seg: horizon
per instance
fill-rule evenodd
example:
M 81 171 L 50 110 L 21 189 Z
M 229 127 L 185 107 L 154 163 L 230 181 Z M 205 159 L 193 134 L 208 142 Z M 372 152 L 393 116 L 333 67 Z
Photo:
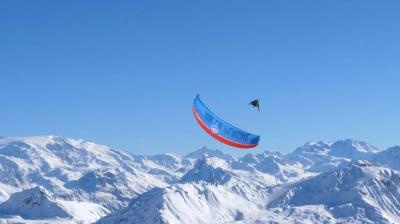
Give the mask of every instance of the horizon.
M 389 1 L 384 4 L 372 1 L 340 1 L 294 2 L 285 1 L 223 2 L 206 1 L 202 2 L 113 2 L 99 1 L 94 4 L 87 2 L 0 2 L 1 49 L 0 58 L 0 99 L 2 106 L 0 114 L 1 136 L 19 136 L 54 135 L 87 140 L 119 149 L 126 149 L 135 154 L 159 154 L 170 152 L 180 155 L 205 146 L 236 156 L 267 151 L 278 151 L 284 154 L 309 141 L 344 139 L 350 138 L 374 143 L 379 149 L 386 149 L 397 144 L 400 108 L 398 103 L 400 76 L 400 50 L 399 1 Z M 196 123 L 191 110 L 195 95 L 199 93 L 205 104 L 214 112 L 229 123 L 262 137 L 258 148 L 245 150 L 228 147 L 208 136 Z M 256 98 L 260 99 L 260 113 L 249 107 L 248 103 Z
M 205 146 L 195 149 L 191 149 L 191 151 L 187 151 L 180 154 L 172 152 L 168 152 L 152 154 L 145 154 L 147 153 L 139 154 L 135 153 L 131 149 L 117 148 L 109 145 L 96 142 L 87 139 L 75 138 L 68 137 L 55 135 L 44 135 L 40 136 L 0 136 L 0 138 L 15 138 L 19 139 L 34 138 L 49 138 L 53 137 L 57 138 L 68 139 L 87 142 L 102 146 L 108 147 L 111 149 L 127 152 L 133 155 L 153 156 L 158 155 L 165 155 L 170 154 L 178 156 L 184 157 L 192 153 L 203 150 L 203 149 L 207 150 L 220 152 L 224 154 L 230 155 L 236 158 L 240 158 L 246 156 L 247 154 L 251 154 L 255 155 L 258 154 L 262 154 L 266 152 L 273 153 L 281 153 L 282 155 L 286 155 L 291 153 L 300 148 L 308 144 L 312 144 L 325 143 L 333 145 L 338 142 L 353 141 L 351 142 L 365 143 L 372 147 L 376 148 L 380 152 L 387 150 L 394 147 L 399 147 L 400 145 L 394 145 L 384 148 L 382 148 L 367 141 L 355 139 L 348 138 L 335 140 L 326 140 L 308 141 L 304 143 L 299 145 L 290 151 L 286 152 L 282 152 L 279 150 L 265 150 L 260 152 L 256 152 L 253 150 L 241 150 L 243 151 L 247 151 L 247 153 L 236 153 L 233 151 L 224 151 L 216 148 L 212 148 Z

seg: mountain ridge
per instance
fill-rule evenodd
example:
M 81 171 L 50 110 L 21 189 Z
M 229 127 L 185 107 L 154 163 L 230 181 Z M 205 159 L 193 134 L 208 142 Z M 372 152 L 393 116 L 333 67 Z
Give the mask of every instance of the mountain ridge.
M 67 207 L 72 220 L 78 220 L 80 210 L 73 207 L 90 208 L 94 213 L 90 222 L 103 217 L 101 223 L 107 223 L 103 220 L 114 220 L 111 216 L 121 211 L 136 211 L 140 208 L 131 204 L 139 197 L 145 197 L 151 201 L 161 203 L 163 209 L 156 207 L 157 213 L 148 215 L 162 222 L 183 223 L 179 220 L 193 221 L 193 223 L 213 223 L 212 214 L 218 214 L 218 222 L 249 223 L 272 220 L 275 216 L 282 222 L 296 220 L 305 210 L 309 214 L 303 221 L 317 220 L 332 221 L 339 220 L 336 213 L 324 207 L 308 204 L 297 207 L 290 205 L 266 209 L 268 204 L 285 194 L 291 187 L 335 170 L 344 169 L 358 160 L 368 159 L 373 166 L 399 169 L 395 159 L 400 152 L 399 147 L 392 147 L 381 151 L 367 143 L 350 139 L 333 142 L 323 141 L 306 143 L 290 153 L 284 155 L 278 152 L 265 152 L 258 154 L 247 154 L 242 157 L 235 157 L 218 150 L 202 148 L 184 156 L 171 154 L 147 155 L 136 155 L 91 142 L 56 136 L 41 136 L 37 137 L 0 137 L 0 203 L 3 203 L 13 195 L 35 187 L 40 186 L 60 201 Z M 393 205 L 390 203 L 381 203 L 384 212 L 390 215 L 398 214 L 383 207 Z M 192 217 L 184 210 L 188 208 L 200 212 Z M 320 219 L 311 212 L 314 208 L 325 215 Z M 244 205 L 237 207 L 233 201 L 225 200 L 230 197 Z M 376 221 L 397 219 L 377 216 Z M 211 213 L 203 214 L 199 208 L 208 209 Z M 182 205 L 174 205 L 172 201 L 181 201 Z M 142 204 L 142 209 L 151 205 Z M 364 216 L 365 220 L 370 220 L 371 217 Z M 384 191 L 385 187 L 375 188 Z M 110 213 L 110 218 L 104 217 Z M 191 192 L 188 196 L 186 192 Z

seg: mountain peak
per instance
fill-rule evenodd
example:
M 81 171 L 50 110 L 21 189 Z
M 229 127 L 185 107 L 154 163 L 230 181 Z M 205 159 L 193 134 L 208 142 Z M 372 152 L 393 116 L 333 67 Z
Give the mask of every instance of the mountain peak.
M 395 146 L 391 147 L 386 150 L 380 152 L 375 155 L 377 156 L 374 156 L 373 161 L 381 165 L 382 165 L 396 169 L 400 170 L 400 162 L 399 164 L 400 156 L 400 146 Z
M 297 148 L 293 153 L 299 154 L 300 153 L 310 153 L 323 154 L 328 152 L 332 144 L 331 142 L 327 141 L 309 141 L 311 142 L 307 142 L 302 146 Z
M 58 217 L 63 218 L 71 217 L 62 205 L 57 202 L 55 198 L 50 195 L 49 192 L 42 187 L 38 186 L 38 187 L 33 188 L 12 194 L 10 198 L 6 201 L 0 205 L 0 213 L 8 215 L 18 215 L 24 218 L 33 219 L 37 219 L 54 218 Z
M 229 162 L 234 161 L 235 159 L 232 155 L 226 154 L 221 151 L 217 149 L 213 150 L 214 149 L 209 149 L 205 147 L 203 147 L 185 156 L 186 158 L 201 159 L 206 154 L 210 156 L 217 157 L 221 159 L 225 160 Z
M 378 148 L 367 143 L 366 142 L 352 139 L 348 139 L 344 140 L 340 140 L 335 142 L 332 146 L 333 147 L 338 146 L 336 145 L 345 146 L 349 146 L 353 147 L 359 151 L 361 152 L 370 153 L 375 153 L 379 151 L 379 149 Z
M 134 206 L 139 215 L 146 213 L 161 222 L 182 223 L 221 223 L 242 220 L 251 223 L 255 210 L 268 216 L 267 220 L 277 220 L 289 213 L 294 220 L 300 216 L 285 210 L 285 206 L 297 206 L 299 215 L 307 209 L 312 210 L 318 206 L 334 222 L 339 221 L 348 214 L 366 218 L 366 213 L 375 215 L 379 218 L 368 216 L 368 220 L 381 221 L 379 213 L 369 210 L 374 205 L 383 213 L 393 215 L 393 211 L 400 214 L 396 200 L 400 201 L 396 194 L 400 180 L 399 172 L 374 165 L 367 161 L 354 161 L 362 159 L 373 161 L 394 168 L 400 157 L 400 147 L 396 147 L 380 152 L 374 147 L 366 143 L 350 139 L 334 142 L 308 142 L 289 155 L 266 151 L 259 154 L 249 154 L 237 159 L 219 150 L 212 150 L 204 147 L 184 157 L 171 154 L 136 156 L 87 141 L 53 136 L 0 138 L 0 201 L 8 200 L 0 205 L 0 214 L 5 214 L 32 219 L 59 219 L 55 217 L 68 217 L 72 219 L 89 221 L 88 215 L 93 214 L 90 223 L 110 212 L 114 212 L 144 194 L 143 207 Z M 267 202 L 274 201 L 283 194 L 286 199 L 279 206 L 280 214 L 274 212 L 264 207 Z M 184 222 L 182 216 L 188 207 L 200 205 L 196 218 L 192 220 L 194 211 L 190 209 Z M 154 210 L 149 211 L 148 196 L 154 199 Z M 169 213 L 172 205 L 176 219 L 170 219 Z M 204 211 L 208 209 L 209 217 L 204 221 Z M 216 221 L 216 213 L 220 209 L 224 210 Z M 379 202 L 377 195 L 386 198 Z M 154 218 L 146 219 L 151 223 L 155 223 Z M 150 190 L 158 187 L 162 189 L 154 192 Z M 396 218 L 387 220 L 398 223 Z M 388 207 L 397 209 L 384 211 Z M 33 189 L 14 193 L 27 188 Z M 177 202 L 178 197 L 183 197 L 181 201 Z M 370 198 L 374 203 L 368 204 Z M 322 221 L 310 219 L 317 223 Z M 179 208 L 173 206 L 180 204 Z M 311 216 L 317 213 L 311 212 Z
M 344 157 L 352 159 L 370 159 L 372 155 L 380 151 L 375 147 L 365 142 L 351 139 L 347 139 L 345 140 L 339 140 L 332 144 L 329 154 L 338 157 Z
M 293 186 L 285 193 L 267 206 L 271 208 L 278 207 L 287 209 L 300 206 L 309 205 L 322 205 L 327 208 L 338 221 L 352 222 L 353 220 L 363 223 L 399 223 L 398 211 L 390 208 L 398 208 L 400 205 L 399 187 L 400 181 L 400 174 L 392 170 L 372 165 L 367 161 L 353 161 L 346 167 L 325 173 L 319 175 L 303 182 L 298 183 Z
M 202 181 L 214 184 L 223 184 L 229 181 L 231 177 L 229 170 L 231 169 L 227 162 L 221 159 L 215 157 L 211 157 L 205 154 L 202 159 L 199 159 L 192 169 L 185 174 L 181 179 L 180 182 L 184 183 L 191 182 L 197 182 Z

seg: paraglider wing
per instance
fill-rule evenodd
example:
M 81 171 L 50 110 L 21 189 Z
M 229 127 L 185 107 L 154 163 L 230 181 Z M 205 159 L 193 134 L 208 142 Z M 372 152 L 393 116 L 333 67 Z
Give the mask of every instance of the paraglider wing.
M 234 126 L 226 122 L 218 117 L 205 106 L 198 96 L 194 100 L 193 108 L 193 112 L 195 117 L 197 121 L 203 129 L 210 135 L 216 139 L 226 144 L 234 147 L 243 148 L 252 148 L 257 146 L 260 138 L 260 136 L 249 133 Z

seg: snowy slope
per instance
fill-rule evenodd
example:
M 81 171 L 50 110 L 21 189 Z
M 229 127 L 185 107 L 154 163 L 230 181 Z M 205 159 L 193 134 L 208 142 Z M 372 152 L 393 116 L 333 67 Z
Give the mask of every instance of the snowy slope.
M 306 223 L 332 223 L 357 221 L 367 223 L 399 223 L 399 173 L 385 168 L 373 166 L 367 162 L 360 161 L 352 163 L 344 168 L 314 177 L 308 180 L 294 184 L 286 190 L 278 187 L 272 188 L 263 188 L 247 185 L 239 179 L 231 178 L 228 182 L 215 184 L 215 181 L 208 181 L 180 184 L 164 189 L 156 189 L 142 195 L 131 203 L 129 207 L 103 219 L 98 223 L 264 223 L 275 222 L 282 223 L 286 222 L 291 223 L 297 222 Z
M 59 204 L 61 204 L 72 218 L 68 220 L 72 221 L 76 221 L 80 223 L 93 223 L 100 219 L 101 218 L 109 214 L 110 212 L 109 210 L 98 204 L 89 202 L 72 201 L 58 200 Z
M 242 193 L 233 188 L 228 188 L 220 185 L 204 184 L 180 184 L 164 189 L 155 189 L 140 196 L 131 203 L 129 207 L 118 212 L 99 221 L 99 223 L 180 223 L 222 223 L 231 221 L 244 219 L 248 215 L 257 215 L 260 206 L 262 206 L 264 195 L 254 195 L 248 194 L 248 198 L 244 197 Z M 255 202 L 262 203 L 259 205 Z
M 0 223 L 93 223 L 101 218 L 100 223 L 244 223 L 332 223 L 351 221 L 357 221 L 369 223 L 399 223 L 398 172 L 390 169 L 399 169 L 400 147 L 394 147 L 381 151 L 366 143 L 354 140 L 346 140 L 334 142 L 309 142 L 286 155 L 266 151 L 260 154 L 248 154 L 238 159 L 221 151 L 202 148 L 183 157 L 171 154 L 151 155 L 135 155 L 86 141 L 52 136 L 40 137 L 0 137 L 0 206 Z M 55 209 L 51 212 L 43 213 L 42 207 L 27 206 L 24 200 L 36 202 L 28 198 L 34 198 Z M 367 158 L 370 162 L 356 162 Z
M 371 159 L 375 154 L 379 152 L 379 150 L 375 147 L 365 142 L 353 140 L 351 139 L 346 139 L 348 140 L 344 140 L 338 141 L 331 145 L 330 149 L 329 154 L 333 156 L 338 157 L 353 159 L 360 160 L 367 159 Z
M 42 186 L 60 199 L 93 202 L 98 203 L 108 208 L 113 209 L 119 208 L 125 205 L 138 194 L 146 191 L 155 186 L 162 187 L 168 185 L 156 176 L 147 173 L 139 169 L 130 154 L 112 149 L 108 147 L 81 140 L 67 139 L 54 136 L 46 136 L 42 137 L 14 138 L 0 138 L 0 181 L 2 188 L 0 194 L 2 201 L 6 200 L 12 193 L 36 186 Z
M 329 172 L 300 183 L 294 185 L 285 193 L 269 204 L 269 208 L 281 208 L 286 209 L 309 205 L 324 205 L 326 209 L 339 221 L 344 221 L 357 220 L 361 222 L 376 223 L 400 223 L 400 173 L 386 168 L 374 166 L 365 161 L 355 161 L 344 168 Z
M 151 155 L 147 156 L 139 155 L 133 155 L 134 162 L 136 167 L 142 171 L 157 177 L 159 179 L 166 183 L 173 183 L 179 180 L 180 177 L 185 174 L 188 170 L 192 168 L 194 164 L 196 159 L 190 158 L 181 157 L 171 154 L 163 154 L 159 155 Z
M 228 154 L 226 154 L 222 152 L 219 150 L 214 150 L 204 147 L 202 148 L 197 150 L 186 155 L 185 158 L 199 159 L 203 158 L 204 155 L 206 155 L 218 158 L 224 160 L 228 162 L 231 162 L 236 160 L 236 158 Z
M 259 172 L 270 175 L 277 179 L 278 182 L 287 182 L 296 181 L 310 175 L 314 174 L 310 172 L 305 172 L 303 168 L 300 164 L 295 163 L 291 164 L 287 162 L 284 158 L 282 154 L 278 153 L 273 153 L 266 151 L 261 154 L 248 154 L 241 158 L 236 161 L 232 162 L 232 167 L 236 169 L 241 170 L 247 171 L 253 173 Z
M 180 180 L 180 182 L 185 183 L 196 182 L 200 182 L 202 181 L 214 184 L 222 184 L 228 182 L 232 177 L 230 165 L 224 160 L 213 157 L 204 156 L 203 158 L 198 160 L 198 161 L 192 170 L 188 171 Z
M 393 169 L 400 170 L 400 146 L 395 146 L 376 154 L 373 158 L 373 162 L 374 162 L 380 165 L 388 167 Z
M 315 142 L 309 142 L 295 150 L 295 151 L 284 156 L 285 160 L 292 164 L 300 163 L 305 170 L 312 172 L 326 172 L 339 167 L 343 167 L 348 164 L 352 160 L 359 160 L 372 159 L 380 151 L 375 147 L 367 143 L 360 141 L 350 139 L 333 142 L 327 142 L 323 141 Z
M 66 218 L 71 217 L 63 206 L 56 201 L 43 187 L 36 187 L 36 188 L 25 190 L 21 192 L 15 193 L 6 201 L 0 205 L 0 214 L 11 215 L 18 215 L 24 218 L 29 219 L 33 219 L 60 218 Z
M 187 174 L 182 177 L 179 183 L 163 189 L 157 188 L 143 194 L 133 201 L 128 207 L 102 219 L 97 223 L 211 223 L 216 223 L 237 222 L 264 215 L 269 212 L 265 210 L 267 202 L 273 198 L 275 193 L 283 191 L 277 184 L 280 180 L 271 175 L 260 172 L 249 172 L 232 168 L 228 161 L 215 157 L 204 155 Z
M 58 221 L 63 220 L 70 222 L 78 222 L 91 223 L 96 221 L 109 213 L 109 210 L 95 203 L 72 201 L 59 200 L 54 197 L 44 188 L 39 186 L 37 187 L 12 194 L 8 200 L 0 204 L 0 214 L 3 216 L 20 217 L 22 219 L 34 221 L 47 220 L 46 223 L 50 220 Z M 21 222 L 17 218 L 16 222 Z

